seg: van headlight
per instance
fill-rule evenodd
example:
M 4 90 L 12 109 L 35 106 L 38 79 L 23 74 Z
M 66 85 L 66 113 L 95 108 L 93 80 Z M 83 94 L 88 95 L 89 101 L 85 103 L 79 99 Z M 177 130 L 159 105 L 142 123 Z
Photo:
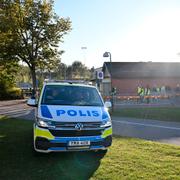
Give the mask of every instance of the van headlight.
M 52 125 L 52 121 L 49 121 L 41 118 L 37 118 L 36 121 L 38 126 L 41 127 L 47 128 L 48 127 L 55 127 Z
M 105 119 L 107 120 L 103 120 L 101 126 L 102 128 L 106 128 L 112 126 L 111 119 Z
M 107 111 L 103 111 L 102 116 L 102 122 L 101 126 L 102 128 L 106 128 L 112 126 L 111 119 L 109 113 Z

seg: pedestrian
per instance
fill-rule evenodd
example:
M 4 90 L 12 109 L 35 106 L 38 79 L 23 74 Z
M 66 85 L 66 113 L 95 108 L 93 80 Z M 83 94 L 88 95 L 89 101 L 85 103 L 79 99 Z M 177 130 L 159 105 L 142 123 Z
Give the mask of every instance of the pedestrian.
M 139 93 L 140 99 L 141 104 L 144 100 L 144 89 L 145 88 L 141 87 L 140 94 Z
M 150 89 L 148 84 L 147 87 L 145 89 L 145 94 L 147 102 L 148 105 L 150 101 Z
M 140 101 L 141 87 L 139 85 L 137 88 L 137 93 L 138 97 L 137 102 L 141 102 Z
M 159 87 L 157 87 L 156 90 L 158 94 L 159 95 L 161 91 L 161 88 Z
M 166 90 L 165 86 L 162 86 L 161 89 L 161 94 L 164 96 L 166 96 Z

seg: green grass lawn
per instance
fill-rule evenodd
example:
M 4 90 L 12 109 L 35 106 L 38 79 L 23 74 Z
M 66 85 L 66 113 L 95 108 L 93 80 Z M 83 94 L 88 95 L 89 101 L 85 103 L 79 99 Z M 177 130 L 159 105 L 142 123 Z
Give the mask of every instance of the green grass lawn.
M 169 121 L 180 122 L 180 108 L 176 107 L 147 107 L 145 108 L 125 108 L 119 109 L 114 111 L 112 115 L 114 116 L 125 117 L 130 117 L 146 119 L 152 119 L 164 121 Z
M 5 180 L 5 179 L 14 180 L 36 180 L 34 179 L 43 180 L 50 179 L 55 180 L 60 179 L 66 179 L 70 180 L 73 179 L 77 180 L 93 178 L 94 179 L 149 179 L 170 179 L 180 179 L 180 147 L 151 142 L 137 139 L 116 137 L 113 138 L 113 144 L 107 153 L 103 155 L 93 152 L 76 152 L 66 153 L 34 154 L 32 150 L 32 122 L 23 120 L 3 118 L 0 118 L 0 179 Z

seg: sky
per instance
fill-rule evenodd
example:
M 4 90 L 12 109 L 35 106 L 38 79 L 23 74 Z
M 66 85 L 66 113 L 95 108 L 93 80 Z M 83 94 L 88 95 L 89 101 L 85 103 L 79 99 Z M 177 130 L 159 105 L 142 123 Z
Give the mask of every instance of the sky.
M 176 62 L 180 61 L 180 0 L 55 0 L 55 4 L 54 8 L 56 13 L 61 17 L 69 17 L 72 22 L 72 31 L 64 37 L 64 43 L 58 48 L 65 50 L 65 52 L 62 56 L 62 62 L 69 65 L 76 60 L 80 61 L 90 68 L 94 66 L 96 68 L 102 66 L 104 61 L 110 61 L 108 57 L 104 58 L 102 54 L 106 51 L 110 52 L 112 57 L 112 61 L 123 62 L 138 62 L 142 61 L 165 62 Z

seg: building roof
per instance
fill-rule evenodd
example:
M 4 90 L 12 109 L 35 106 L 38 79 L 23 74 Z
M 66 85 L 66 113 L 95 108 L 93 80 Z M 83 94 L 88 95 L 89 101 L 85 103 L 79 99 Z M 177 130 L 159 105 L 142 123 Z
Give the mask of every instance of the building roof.
M 112 64 L 109 63 L 111 62 L 104 62 L 103 67 L 103 71 L 105 75 L 105 77 L 109 77 L 109 73 L 111 74 L 112 71 L 112 78 L 146 78 L 165 77 L 180 77 L 180 63 L 176 63 L 172 62 L 173 63 L 161 62 L 112 62 Z

